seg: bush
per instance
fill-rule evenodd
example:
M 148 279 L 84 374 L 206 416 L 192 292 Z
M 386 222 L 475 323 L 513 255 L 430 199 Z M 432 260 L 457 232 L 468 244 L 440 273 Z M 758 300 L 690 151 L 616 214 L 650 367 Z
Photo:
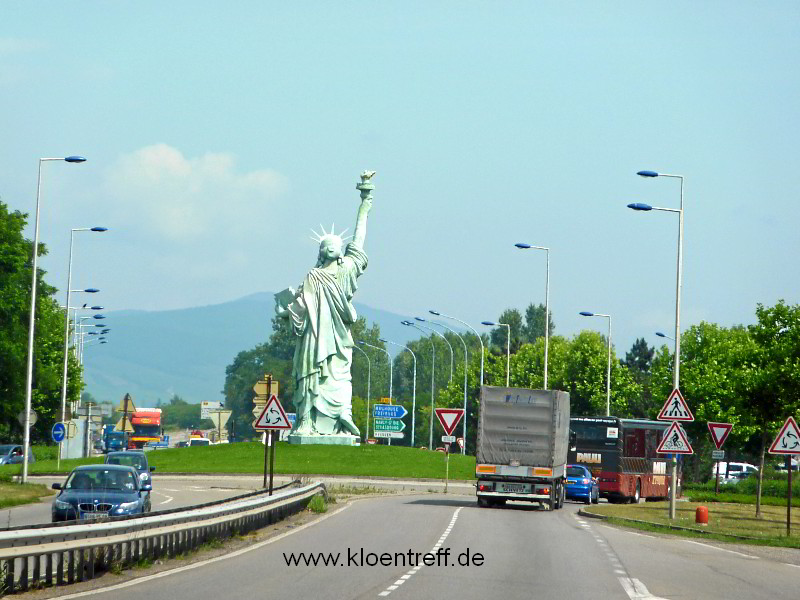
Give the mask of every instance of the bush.
M 762 482 L 762 497 L 786 498 L 788 491 L 788 480 L 786 474 L 771 472 L 767 470 L 764 474 L 764 478 Z M 721 493 L 743 494 L 755 496 L 757 492 L 758 480 L 757 476 L 752 476 L 735 483 L 720 483 L 719 489 Z M 682 487 L 687 491 L 704 491 L 713 493 L 716 485 L 712 481 L 703 484 L 687 483 Z M 800 477 L 793 476 L 792 498 L 800 498 L 800 481 Z
M 36 461 L 51 460 L 57 460 L 59 447 L 58 445 L 47 446 L 45 445 L 35 445 L 31 447 L 36 460 Z

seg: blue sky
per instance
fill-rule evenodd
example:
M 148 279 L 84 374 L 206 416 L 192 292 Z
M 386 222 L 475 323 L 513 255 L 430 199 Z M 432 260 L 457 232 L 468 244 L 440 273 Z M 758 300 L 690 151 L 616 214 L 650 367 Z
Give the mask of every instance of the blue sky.
M 677 216 L 666 213 L 635 213 L 625 207 L 630 201 L 678 207 L 678 180 L 638 178 L 635 171 L 649 169 L 685 175 L 685 259 L 682 327 L 708 320 L 727 325 L 753 322 L 756 303 L 800 302 L 797 182 L 800 90 L 800 4 L 789 2 L 622 3 L 442 2 L 367 3 L 173 2 L 4 2 L 0 10 L 0 198 L 13 209 L 34 213 L 38 157 L 82 154 L 86 164 L 46 163 L 42 191 L 41 239 L 51 252 L 42 262 L 51 284 L 65 288 L 70 228 L 103 225 L 112 228 L 105 234 L 76 234 L 73 284 L 103 289 L 93 300 L 110 309 L 166 309 L 211 304 L 298 284 L 316 259 L 311 227 L 353 227 L 358 201 L 356 177 L 365 168 L 378 170 L 366 244 L 370 262 L 355 300 L 409 316 L 435 308 L 474 323 L 497 318 L 503 309 L 544 301 L 545 256 L 514 249 L 515 241 L 551 247 L 551 305 L 558 334 L 571 335 L 585 328 L 605 331 L 604 321 L 579 318 L 581 309 L 612 314 L 616 352 L 623 356 L 635 338 L 674 329 Z

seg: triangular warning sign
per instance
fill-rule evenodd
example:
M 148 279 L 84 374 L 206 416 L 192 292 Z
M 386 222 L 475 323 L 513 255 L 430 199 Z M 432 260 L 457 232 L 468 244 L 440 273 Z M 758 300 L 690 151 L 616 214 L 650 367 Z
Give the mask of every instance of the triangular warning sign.
M 666 432 L 656 451 L 657 453 L 668 454 L 693 454 L 693 450 L 683 430 L 678 422 L 673 422 Z
M 434 410 L 447 436 L 452 434 L 463 415 L 465 409 L 443 408 L 438 408 Z
M 291 430 L 292 426 L 276 395 L 271 395 L 261 413 L 253 424 L 253 428 L 257 430 Z
M 769 453 L 774 454 L 800 454 L 800 430 L 794 418 L 789 416 L 769 449 Z
M 713 442 L 718 450 L 721 448 L 732 429 L 733 425 L 729 423 L 708 422 L 707 425 L 712 437 Z
M 675 388 L 670 395 L 667 400 L 657 418 L 659 420 L 677 421 L 690 422 L 695 420 L 686 402 L 679 389 Z

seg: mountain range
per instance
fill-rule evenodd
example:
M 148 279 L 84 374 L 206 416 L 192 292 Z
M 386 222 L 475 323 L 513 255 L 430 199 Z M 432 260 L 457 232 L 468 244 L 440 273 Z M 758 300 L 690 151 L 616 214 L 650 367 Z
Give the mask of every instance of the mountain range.
M 222 401 L 226 367 L 232 363 L 236 355 L 268 341 L 271 334 L 271 320 L 274 313 L 273 293 L 261 292 L 221 304 L 164 311 L 147 311 L 129 310 L 108 312 L 109 340 L 107 344 L 90 344 L 84 351 L 86 389 L 98 401 L 116 403 L 129 392 L 138 406 L 154 406 L 159 399 L 166 403 L 174 394 L 191 403 L 206 401 Z M 400 321 L 407 317 L 354 302 L 357 313 L 365 318 L 368 325 L 378 324 L 383 337 L 402 344 L 419 337 L 418 332 L 402 325 Z

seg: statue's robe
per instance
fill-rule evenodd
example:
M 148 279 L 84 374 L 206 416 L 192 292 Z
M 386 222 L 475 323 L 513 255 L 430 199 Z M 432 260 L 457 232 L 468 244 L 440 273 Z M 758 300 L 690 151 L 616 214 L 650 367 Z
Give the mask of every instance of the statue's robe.
M 367 267 L 367 254 L 352 242 L 347 246 L 344 256 L 339 259 L 335 273 L 316 267 L 307 275 L 295 300 L 289 307 L 294 331 L 300 338 L 296 345 L 293 363 L 293 374 L 296 384 L 294 399 L 297 416 L 293 432 L 331 434 L 343 431 L 359 435 L 352 422 L 352 384 L 351 370 L 353 340 L 349 329 L 358 317 L 351 301 L 357 287 L 357 279 Z M 334 420 L 317 420 L 314 410 Z M 349 425 L 342 428 L 343 420 Z

